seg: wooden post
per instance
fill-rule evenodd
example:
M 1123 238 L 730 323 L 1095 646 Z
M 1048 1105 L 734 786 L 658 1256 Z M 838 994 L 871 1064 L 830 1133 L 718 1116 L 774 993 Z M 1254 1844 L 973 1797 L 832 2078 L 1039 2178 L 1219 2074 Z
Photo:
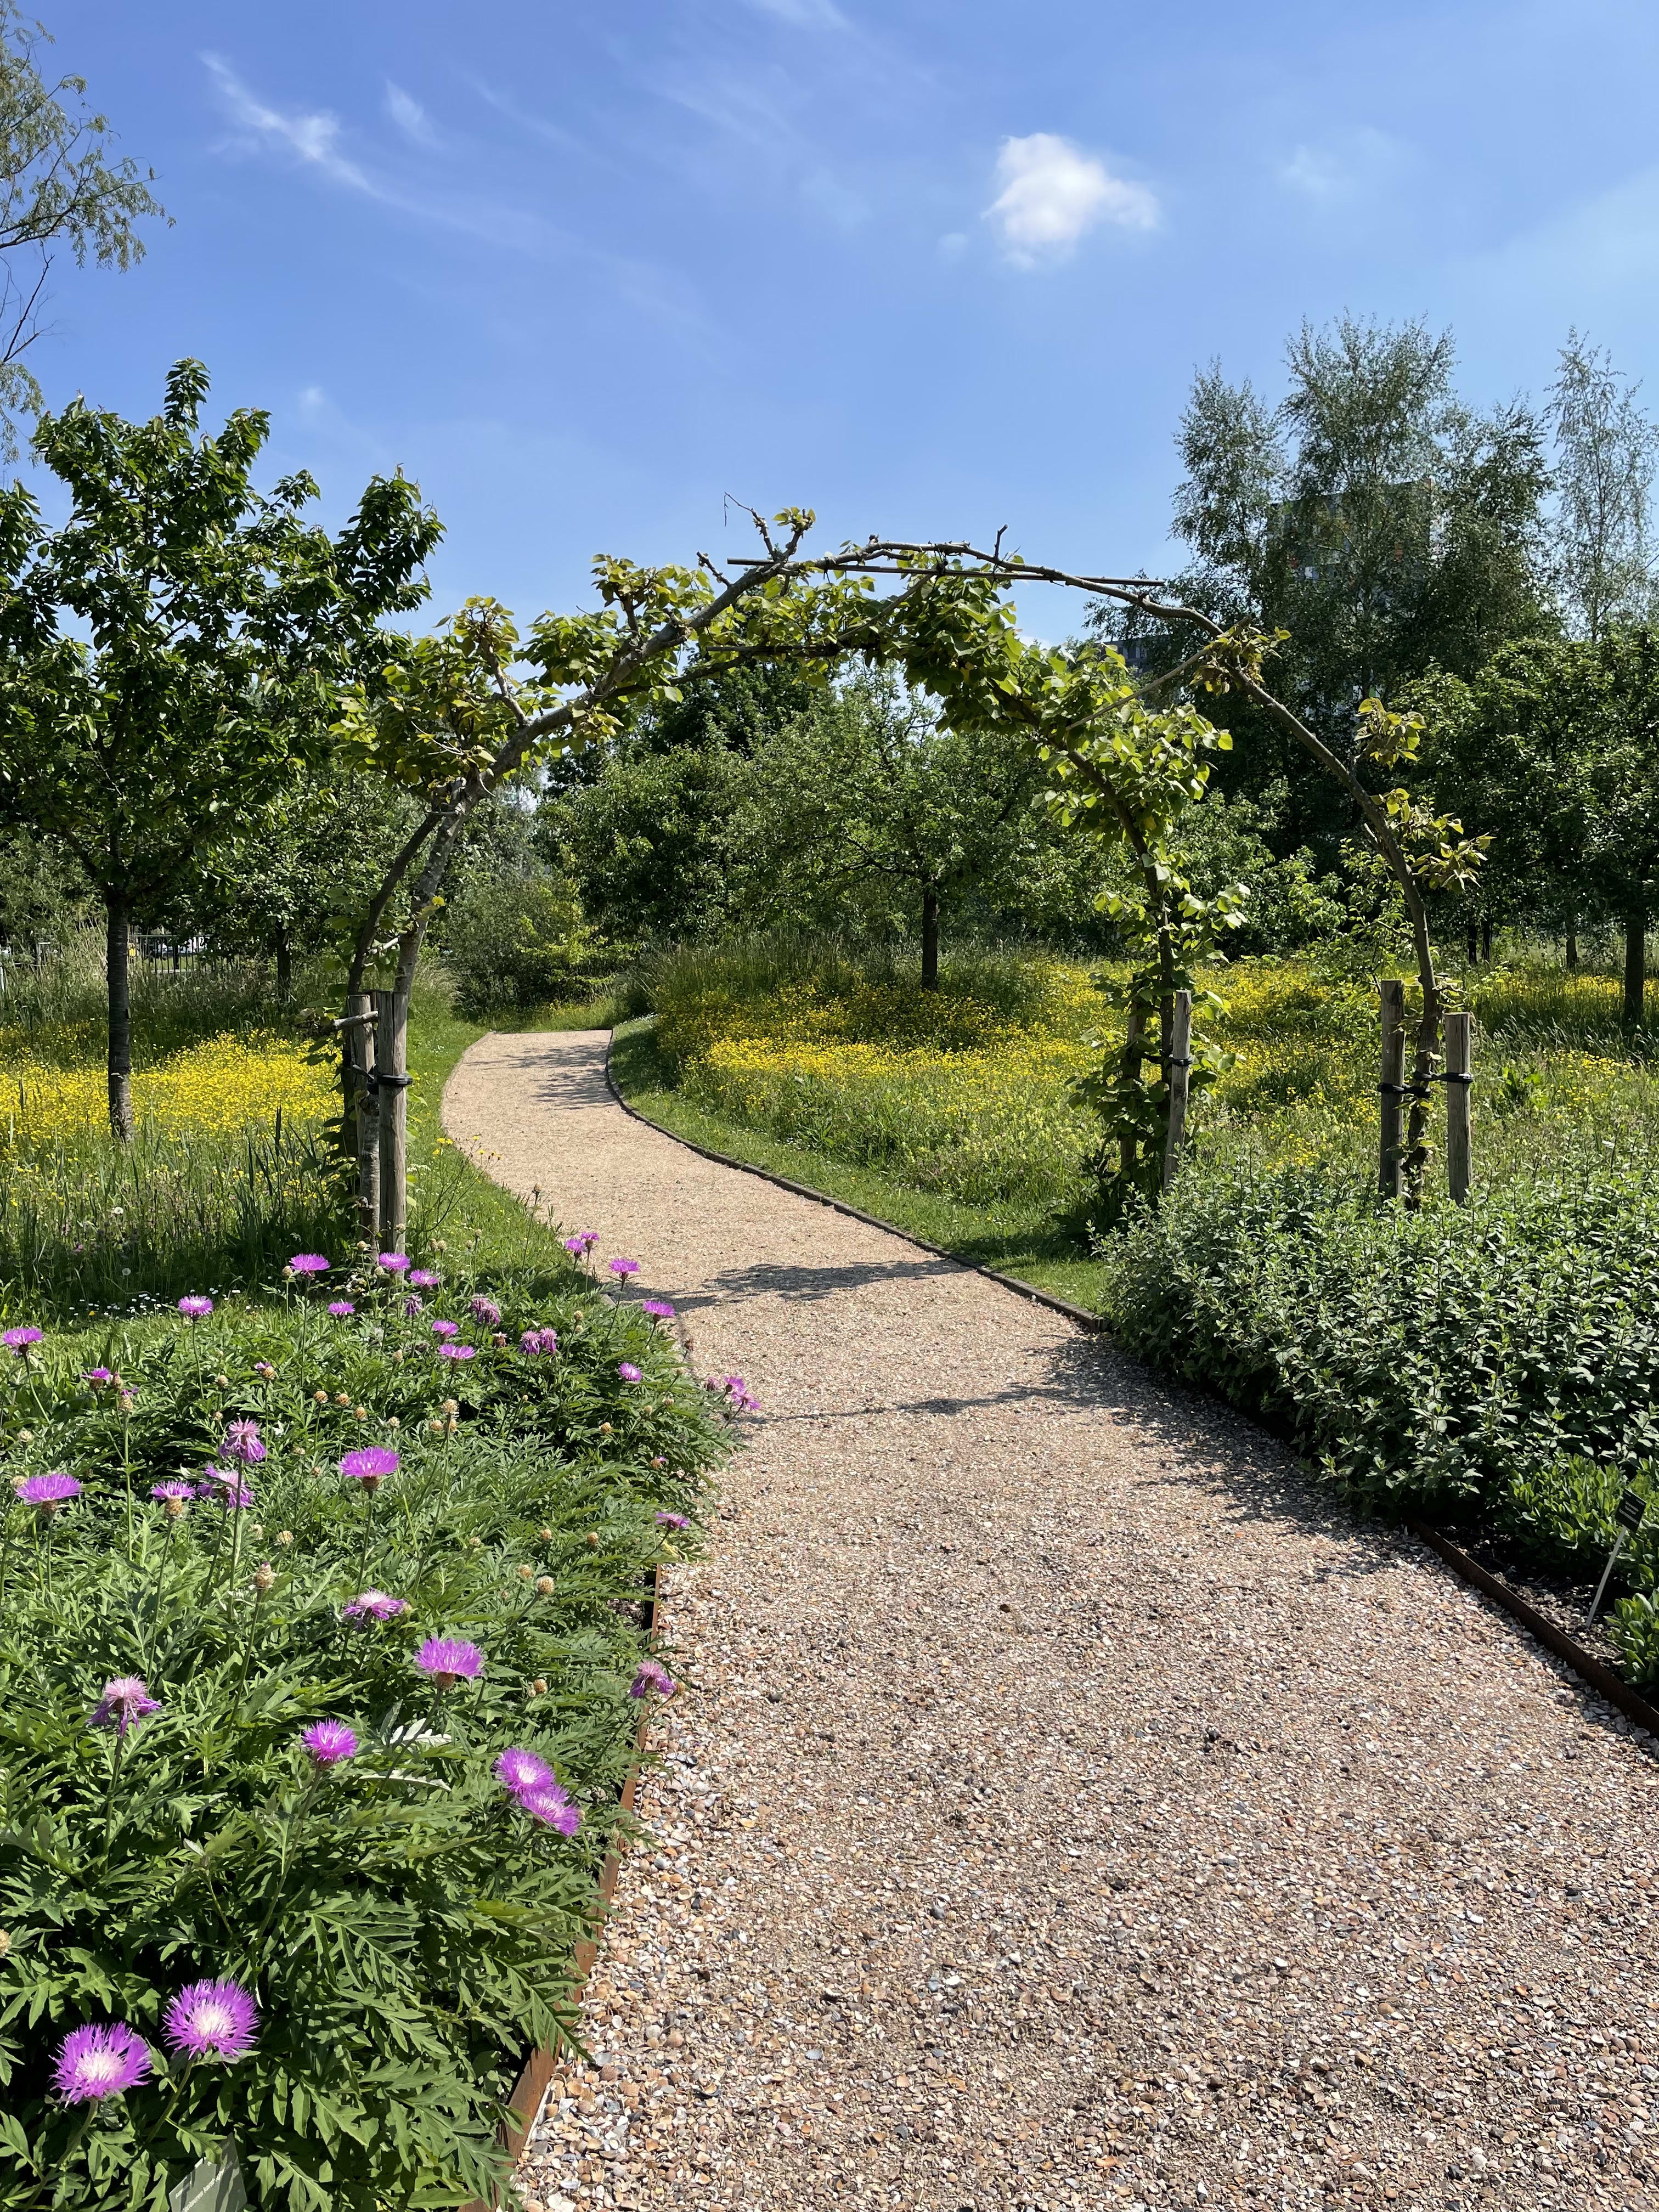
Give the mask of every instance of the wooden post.
M 1472 1180 L 1472 1130 L 1471 1117 L 1472 1014 L 1466 1012 L 1447 1013 L 1444 1018 L 1446 1104 L 1447 1108 L 1447 1164 L 1449 1195 L 1455 1203 L 1467 1203 Z
M 1174 994 L 1171 1021 L 1167 1036 L 1168 1121 L 1162 1187 L 1167 1191 L 1174 1182 L 1183 1146 L 1188 1100 L 1191 1049 L 1192 993 L 1183 989 Z
M 380 1217 L 378 1109 L 369 1080 L 375 1064 L 373 994 L 365 992 L 349 994 L 346 1006 L 345 1055 L 351 1094 L 348 1105 L 355 1129 L 357 1175 L 357 1213 L 359 1237 L 378 1246 Z
M 1379 1190 L 1383 1196 L 1398 1200 L 1402 1191 L 1402 1113 L 1406 1045 L 1404 1018 L 1404 985 L 1399 979 L 1388 979 L 1379 982 L 1381 1008 Z
M 380 1190 L 380 1233 L 388 1251 L 402 1251 L 407 1227 L 406 1100 L 405 1093 L 407 1007 L 394 992 L 377 991 L 374 995 L 376 1018 L 375 1043 L 379 1116 Z

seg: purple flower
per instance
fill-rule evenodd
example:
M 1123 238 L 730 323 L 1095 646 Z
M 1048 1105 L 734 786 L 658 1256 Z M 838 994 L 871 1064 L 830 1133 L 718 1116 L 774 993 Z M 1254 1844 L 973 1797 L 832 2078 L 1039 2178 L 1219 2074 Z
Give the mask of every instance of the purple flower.
M 617 1256 L 606 1262 L 609 1271 L 621 1278 L 626 1278 L 640 1271 L 640 1263 L 635 1260 Z
M 459 1639 L 428 1638 L 416 1654 L 416 1664 L 434 1678 L 440 1686 L 447 1689 L 462 1679 L 474 1679 L 483 1670 L 483 1656 L 476 1645 Z
M 67 2105 L 96 2100 L 123 2094 L 145 2080 L 152 2070 L 153 2058 L 149 2045 L 124 2023 L 88 2025 L 70 2032 L 59 2047 L 54 2066 L 53 2087 L 58 2098 Z
M 658 1511 L 654 1517 L 657 1525 L 680 1532 L 690 1527 L 689 1516 L 671 1511 Z
M 292 1256 L 288 1264 L 295 1275 L 319 1275 L 330 1272 L 330 1262 L 325 1255 L 315 1254 L 301 1254 Z
M 675 1317 L 676 1310 L 671 1303 L 658 1299 L 649 1299 L 642 1302 L 642 1310 L 658 1319 L 672 1319 Z
M 355 1305 L 351 1301 L 339 1300 L 330 1304 L 326 1310 L 330 1316 L 337 1319 L 349 1318 L 355 1312 Z
M 412 1318 L 419 1314 L 423 1309 L 423 1302 L 418 1296 L 411 1293 L 402 1301 L 402 1312 L 406 1318 Z
M 244 1485 L 239 1474 L 222 1469 L 210 1462 L 203 1470 L 204 1475 L 217 1487 L 212 1490 L 203 1488 L 198 1492 L 201 1498 L 212 1498 L 228 1510 L 251 1507 L 254 1503 L 253 1492 Z
M 666 1699 L 674 1696 L 678 1685 L 658 1662 L 648 1658 L 641 1662 L 628 1694 L 632 1698 L 640 1699 L 654 1693 Z
M 518 1793 L 518 1802 L 532 1817 L 567 1836 L 574 1835 L 580 1826 L 580 1813 L 567 1793 L 554 1783 L 540 1789 Z
M 348 1453 L 339 1461 L 339 1471 L 343 1476 L 361 1483 L 371 1496 L 384 1479 L 398 1470 L 399 1461 L 397 1452 L 383 1447 L 366 1447 Z
M 356 1755 L 359 1747 L 357 1736 L 349 1726 L 337 1721 L 325 1720 L 315 1723 L 302 1732 L 301 1741 L 316 1765 L 325 1767 L 347 1760 Z
M 105 1685 L 100 1698 L 91 1716 L 92 1724 L 102 1727 L 115 1725 L 121 1738 L 143 1717 L 161 1709 L 159 1702 L 149 1696 L 145 1680 L 137 1675 L 110 1679 Z
M 398 1274 L 406 1272 L 410 1265 L 409 1259 L 404 1255 L 392 1253 L 382 1253 L 378 1255 L 378 1266 L 388 1273 Z
M 414 1270 L 410 1273 L 408 1279 L 411 1285 L 422 1288 L 433 1288 L 439 1285 L 441 1279 L 439 1273 L 428 1270 Z
M 457 1337 L 460 1333 L 459 1325 L 453 1321 L 439 1319 L 430 1324 L 432 1334 L 435 1336 L 445 1339 Z
M 244 2055 L 255 2040 L 258 2020 L 258 2008 L 252 1993 L 233 1980 L 197 1982 L 180 1990 L 168 2004 L 163 2018 L 163 2036 L 172 2051 L 194 2058 L 215 2057 L 232 2061 Z
M 275 1366 L 268 1362 L 261 1360 L 254 1363 L 253 1372 L 263 1380 L 274 1380 L 276 1371 Z
M 551 1767 L 535 1753 L 520 1747 L 509 1747 L 495 1759 L 493 1771 L 504 1787 L 515 1796 L 556 1785 L 556 1777 Z
M 25 1479 L 16 1485 L 16 1493 L 21 1503 L 38 1506 L 49 1514 L 55 1514 L 62 1505 L 80 1495 L 82 1486 L 76 1479 L 62 1471 L 53 1471 Z
M 245 1465 L 258 1464 L 267 1456 L 266 1448 L 260 1437 L 258 1423 L 251 1419 L 240 1419 L 229 1423 L 222 1446 L 222 1453 Z
M 526 1355 L 553 1354 L 557 1350 L 557 1332 L 549 1328 L 526 1331 L 520 1337 L 520 1351 Z
M 181 1515 L 186 1504 L 194 1498 L 195 1492 L 190 1483 L 180 1480 L 171 1480 L 151 1486 L 150 1494 L 153 1499 L 164 1504 L 170 1518 L 175 1519 Z
M 343 1618 L 370 1616 L 380 1623 L 393 1619 L 408 1609 L 407 1601 L 371 1589 L 361 1594 L 348 1603 L 343 1609 Z
M 103 1367 L 98 1367 L 83 1372 L 82 1379 L 96 1389 L 112 1385 L 116 1380 L 113 1371 Z
M 436 1347 L 438 1356 L 454 1360 L 469 1360 L 476 1357 L 476 1348 L 471 1345 L 444 1342 L 440 1342 Z
M 213 1300 L 208 1297 L 191 1295 L 180 1299 L 177 1304 L 177 1310 L 187 1321 L 193 1322 L 207 1318 L 214 1310 Z
M 591 1231 L 580 1232 L 563 1240 L 563 1249 L 575 1256 L 586 1255 L 599 1240 L 599 1232 Z
M 476 1295 L 470 1300 L 470 1309 L 475 1318 L 487 1328 L 493 1329 L 498 1327 L 501 1319 L 501 1309 L 493 1301 L 483 1295 Z
M 758 1411 L 758 1401 L 750 1393 L 744 1379 L 740 1374 L 732 1374 L 721 1378 L 708 1378 L 705 1387 L 710 1390 L 722 1392 L 727 1396 L 732 1412 Z
M 618 1362 L 617 1372 L 620 1378 L 628 1382 L 637 1382 L 642 1379 L 641 1371 L 638 1367 L 629 1362 Z
M 15 1328 L 0 1334 L 0 1343 L 16 1355 L 26 1357 L 29 1346 L 42 1340 L 43 1332 L 40 1328 L 29 1326 Z

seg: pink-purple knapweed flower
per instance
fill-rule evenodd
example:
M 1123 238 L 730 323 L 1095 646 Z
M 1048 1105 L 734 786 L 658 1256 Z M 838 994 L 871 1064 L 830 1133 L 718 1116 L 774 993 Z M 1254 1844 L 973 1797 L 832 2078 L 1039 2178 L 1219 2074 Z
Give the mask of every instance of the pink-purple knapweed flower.
M 528 1330 L 523 1333 L 520 1341 L 520 1352 L 528 1356 L 551 1355 L 557 1351 L 557 1333 L 550 1328 Z
M 210 1317 L 215 1309 L 212 1299 L 204 1296 L 191 1295 L 177 1301 L 177 1310 L 185 1320 L 192 1322 Z
M 711 1390 L 722 1393 L 726 1396 L 732 1410 L 738 1413 L 758 1410 L 758 1401 L 750 1391 L 744 1377 L 739 1374 L 732 1374 L 720 1378 L 709 1377 L 705 1387 Z
M 408 1610 L 407 1601 L 370 1589 L 360 1594 L 343 1607 L 343 1616 L 347 1619 L 368 1616 L 381 1623 L 392 1619 Z
M 295 1274 L 300 1276 L 317 1276 L 330 1272 L 330 1262 L 325 1255 L 315 1254 L 300 1254 L 292 1256 L 288 1264 Z
M 429 1270 L 419 1269 L 410 1271 L 408 1279 L 411 1285 L 427 1289 L 437 1287 L 441 1281 L 440 1274 Z
M 441 1341 L 436 1347 L 437 1356 L 454 1360 L 464 1361 L 472 1359 L 476 1355 L 476 1348 L 471 1345 Z
M 682 1531 L 690 1527 L 689 1516 L 676 1512 L 663 1510 L 656 1513 L 654 1518 L 657 1525 L 677 1531 Z
M 641 1370 L 631 1363 L 624 1361 L 618 1364 L 617 1371 L 620 1378 L 628 1382 L 637 1382 L 642 1379 Z
M 657 1661 L 648 1658 L 641 1662 L 628 1695 L 639 1699 L 654 1693 L 666 1699 L 674 1696 L 678 1686 L 674 1680 Z
M 517 1802 L 533 1818 L 567 1836 L 575 1835 L 580 1825 L 580 1812 L 565 1790 L 554 1783 L 538 1790 L 518 1793 Z
M 494 1764 L 494 1772 L 505 1789 L 516 1796 L 556 1784 L 555 1771 L 536 1753 L 521 1747 L 509 1747 L 498 1756 Z
M 319 1767 L 326 1767 L 348 1760 L 356 1755 L 359 1747 L 357 1735 L 347 1724 L 337 1721 L 323 1720 L 302 1731 L 301 1741 L 313 1763 Z
M 473 1296 L 470 1301 L 470 1309 L 476 1319 L 486 1328 L 493 1329 L 498 1327 L 501 1319 L 501 1310 L 492 1299 L 480 1294 Z
M 675 1317 L 676 1308 L 667 1301 L 654 1298 L 643 1301 L 641 1309 L 644 1312 L 659 1319 L 671 1320 Z
M 342 1319 L 351 1317 L 355 1312 L 355 1304 L 347 1300 L 338 1300 L 330 1304 L 326 1310 L 332 1318 Z
M 574 1256 L 583 1256 L 595 1246 L 599 1240 L 599 1231 L 584 1231 L 563 1240 L 563 1248 Z
M 483 1672 L 483 1657 L 475 1644 L 459 1639 L 428 1638 L 416 1654 L 416 1664 L 434 1679 L 441 1687 L 447 1689 L 462 1679 L 474 1679 Z
M 134 1675 L 110 1679 L 106 1682 L 91 1717 L 92 1724 L 101 1727 L 114 1726 L 122 1738 L 145 1717 L 161 1709 L 159 1701 L 150 1697 L 144 1678 Z
M 39 1507 L 48 1515 L 55 1515 L 62 1506 L 80 1495 L 82 1486 L 77 1480 L 64 1471 L 52 1471 L 24 1479 L 16 1485 L 16 1494 L 21 1503 Z
M 338 1462 L 341 1475 L 362 1484 L 371 1496 L 384 1479 L 398 1470 L 399 1461 L 397 1452 L 383 1447 L 365 1447 L 349 1453 Z
M 153 1486 L 149 1493 L 152 1498 L 164 1505 L 170 1518 L 178 1518 L 195 1494 L 192 1486 L 184 1480 L 173 1480 Z
M 0 1343 L 15 1355 L 26 1358 L 29 1346 L 42 1340 L 44 1332 L 38 1327 L 26 1326 L 15 1328 L 0 1334 Z
M 214 1487 L 199 1489 L 198 1497 L 214 1499 L 227 1510 L 249 1508 L 254 1504 L 253 1492 L 244 1484 L 239 1473 L 222 1469 L 210 1462 L 203 1468 L 203 1474 Z
M 402 1300 L 401 1310 L 405 1318 L 413 1318 L 423 1310 L 423 1302 L 417 1294 L 411 1293 Z
M 258 2008 L 251 1992 L 232 1979 L 197 1982 L 180 1990 L 167 2005 L 163 2020 L 163 2038 L 173 2052 L 197 2059 L 212 2057 L 230 2061 L 244 2056 L 257 2038 Z
M 276 1371 L 274 1364 L 263 1360 L 253 1363 L 253 1373 L 263 1380 L 273 1380 Z
M 258 1464 L 267 1457 L 267 1449 L 260 1437 L 258 1422 L 251 1419 L 238 1419 L 228 1425 L 221 1448 L 223 1455 L 245 1465 Z
M 615 1257 L 607 1262 L 608 1270 L 620 1278 L 626 1278 L 640 1272 L 640 1263 L 632 1258 Z
M 434 1336 L 443 1339 L 448 1339 L 459 1336 L 460 1333 L 459 1325 L 453 1321 L 440 1319 L 430 1322 L 431 1332 Z
M 60 2045 L 54 2064 L 52 2087 L 65 2105 L 94 2101 L 124 2094 L 149 2078 L 154 2058 L 148 2045 L 124 2023 L 88 2025 L 70 2032 Z
M 82 1379 L 95 1390 L 112 1386 L 117 1379 L 113 1371 L 101 1366 L 83 1371 Z
M 406 1255 L 394 1253 L 382 1253 L 378 1255 L 378 1265 L 382 1270 L 393 1274 L 402 1274 L 409 1270 L 410 1263 Z

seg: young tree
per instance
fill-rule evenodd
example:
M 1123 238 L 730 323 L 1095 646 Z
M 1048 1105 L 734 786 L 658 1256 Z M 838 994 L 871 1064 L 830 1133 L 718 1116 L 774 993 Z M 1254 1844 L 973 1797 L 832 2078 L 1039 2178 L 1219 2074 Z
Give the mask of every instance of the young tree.
M 268 432 L 264 413 L 238 410 L 216 438 L 197 432 L 207 372 L 186 360 L 169 372 L 163 413 L 142 424 L 76 404 L 39 424 L 33 450 L 69 492 L 68 520 L 49 531 L 21 485 L 0 496 L 0 647 L 6 654 L 0 711 L 0 817 L 46 837 L 73 858 L 105 908 L 107 942 L 109 1111 L 114 1134 L 131 1136 L 130 934 L 204 855 L 247 836 L 326 747 L 339 684 L 361 669 L 382 615 L 414 607 L 425 594 L 420 567 L 439 536 L 436 520 L 403 477 L 372 480 L 353 519 L 336 538 L 301 516 L 317 489 L 307 476 L 284 479 L 268 497 L 254 490 L 251 474 Z
M 1549 419 L 1555 440 L 1558 507 L 1553 531 L 1558 586 L 1570 619 L 1578 634 L 1595 642 L 1613 626 L 1647 618 L 1653 599 L 1653 574 L 1648 535 L 1653 476 L 1659 453 L 1659 433 L 1636 404 L 1636 389 L 1613 370 L 1610 356 L 1589 343 L 1571 330 L 1549 396 Z
M 38 413 L 43 402 L 39 385 L 21 357 L 41 335 L 40 314 L 54 258 L 66 250 L 75 262 L 126 270 L 143 257 L 145 246 L 135 226 L 146 218 L 167 218 L 149 188 L 155 172 L 142 173 L 131 158 L 112 161 L 108 120 L 84 106 L 85 79 L 70 74 L 48 82 L 38 61 L 51 36 L 10 0 L 0 0 L 0 459 L 16 459 L 16 417 Z

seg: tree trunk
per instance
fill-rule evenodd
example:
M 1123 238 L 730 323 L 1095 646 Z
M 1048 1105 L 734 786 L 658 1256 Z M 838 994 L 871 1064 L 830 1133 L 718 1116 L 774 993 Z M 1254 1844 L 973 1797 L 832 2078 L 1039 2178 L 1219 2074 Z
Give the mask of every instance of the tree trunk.
M 1569 924 L 1566 933 L 1565 956 L 1565 967 L 1570 971 L 1576 971 L 1579 963 L 1579 947 L 1575 921 Z
M 1626 916 L 1622 1018 L 1625 1027 L 1633 1030 L 1641 1027 L 1644 1017 L 1645 950 L 1648 915 L 1644 908 L 1632 908 Z
M 276 987 L 279 999 L 285 1000 L 290 998 L 292 991 L 292 949 L 289 935 L 285 931 L 278 934 L 276 944 Z
M 1477 918 L 1471 915 L 1467 924 L 1467 955 L 1469 964 L 1473 967 L 1480 958 L 1479 936 L 1479 926 Z
M 130 1142 L 133 1133 L 131 1076 L 131 915 L 125 902 L 113 894 L 106 897 L 107 1066 L 108 1107 L 111 1134 L 119 1144 Z
M 1484 963 L 1490 964 L 1492 957 L 1492 925 L 1491 915 L 1487 914 L 1481 917 L 1481 958 Z
M 939 902 L 937 891 L 929 887 L 923 892 L 921 959 L 921 988 L 926 991 L 937 991 L 939 987 Z

